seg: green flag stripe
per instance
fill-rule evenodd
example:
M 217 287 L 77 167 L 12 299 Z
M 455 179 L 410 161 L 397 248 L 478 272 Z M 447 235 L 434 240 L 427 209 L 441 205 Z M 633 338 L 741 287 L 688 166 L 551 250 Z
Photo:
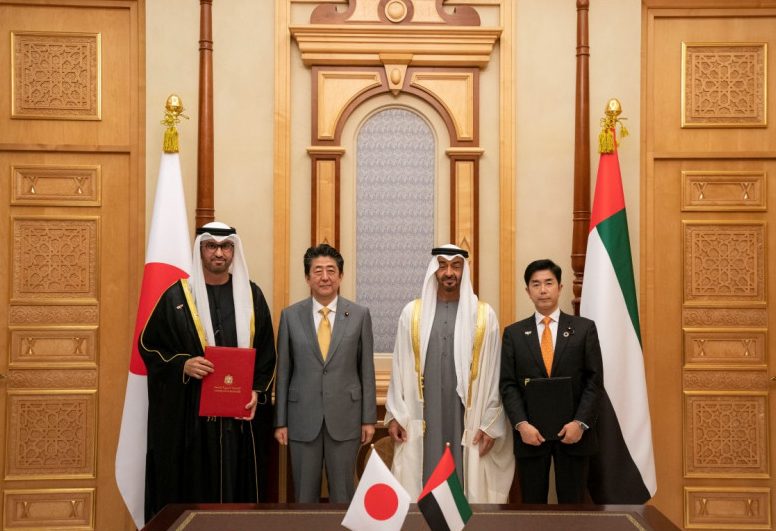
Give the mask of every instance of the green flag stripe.
M 624 208 L 597 224 L 596 228 L 603 244 L 606 249 L 612 264 L 622 292 L 630 318 L 640 344 L 641 340 L 639 319 L 634 276 L 633 271 L 626 212 Z
M 447 478 L 447 483 L 457 507 L 460 517 L 464 524 L 468 521 L 472 514 L 471 508 L 464 494 L 457 476 L 457 474 L 453 473 Z

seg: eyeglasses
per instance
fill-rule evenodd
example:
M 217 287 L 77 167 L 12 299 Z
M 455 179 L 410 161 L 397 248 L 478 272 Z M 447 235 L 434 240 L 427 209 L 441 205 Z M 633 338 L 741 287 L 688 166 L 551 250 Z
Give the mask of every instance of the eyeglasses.
M 210 240 L 201 244 L 201 247 L 210 253 L 215 253 L 219 249 L 221 249 L 222 253 L 232 253 L 234 250 L 234 242 L 227 241 L 220 243 Z

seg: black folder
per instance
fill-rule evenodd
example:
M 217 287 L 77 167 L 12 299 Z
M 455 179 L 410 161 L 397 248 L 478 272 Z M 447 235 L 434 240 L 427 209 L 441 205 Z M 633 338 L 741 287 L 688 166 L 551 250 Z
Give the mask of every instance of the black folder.
M 525 379 L 525 400 L 527 407 L 528 422 L 536 427 L 546 441 L 559 439 L 558 434 L 566 423 L 572 421 L 574 416 L 572 382 L 571 377 L 558 377 L 554 378 L 541 378 Z

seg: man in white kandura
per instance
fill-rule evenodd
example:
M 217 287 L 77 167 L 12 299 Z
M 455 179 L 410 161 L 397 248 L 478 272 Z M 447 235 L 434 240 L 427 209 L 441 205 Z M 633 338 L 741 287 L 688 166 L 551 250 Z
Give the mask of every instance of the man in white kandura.
M 385 424 L 395 444 L 392 472 L 414 499 L 418 496 L 449 442 L 466 497 L 472 503 L 505 503 L 512 483 L 515 463 L 512 451 L 512 431 L 504 413 L 499 392 L 500 358 L 500 329 L 494 310 L 474 294 L 465 250 L 449 244 L 432 250 L 432 259 L 426 274 L 421 298 L 407 304 L 400 317 L 393 355 L 391 380 L 387 395 Z

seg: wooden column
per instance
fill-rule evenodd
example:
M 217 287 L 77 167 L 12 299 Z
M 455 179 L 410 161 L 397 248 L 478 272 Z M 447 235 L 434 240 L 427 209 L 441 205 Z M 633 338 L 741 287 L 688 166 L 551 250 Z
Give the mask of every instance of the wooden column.
M 214 138 L 213 115 L 213 78 L 212 55 L 213 48 L 212 31 L 212 0 L 200 0 L 199 78 L 198 125 L 197 197 L 195 226 L 199 227 L 214 220 L 215 213 L 214 206 Z
M 478 250 L 479 202 L 479 160 L 485 150 L 479 147 L 451 147 L 446 152 L 450 159 L 451 181 L 450 190 L 451 234 L 452 242 L 470 253 L 469 263 L 473 288 L 477 293 L 478 285 L 478 265 L 479 259 Z
M 590 137 L 589 114 L 589 55 L 588 22 L 589 0 L 577 0 L 576 92 L 575 99 L 575 141 L 573 211 L 573 228 L 571 261 L 574 274 L 573 287 L 574 297 L 572 301 L 575 315 L 579 315 L 579 311 L 583 281 L 590 216 Z
M 312 170 L 311 191 L 312 205 L 311 246 L 326 243 L 338 248 L 340 244 L 339 223 L 340 171 L 340 161 L 345 149 L 339 146 L 313 146 L 308 148 L 308 153 L 312 160 Z

